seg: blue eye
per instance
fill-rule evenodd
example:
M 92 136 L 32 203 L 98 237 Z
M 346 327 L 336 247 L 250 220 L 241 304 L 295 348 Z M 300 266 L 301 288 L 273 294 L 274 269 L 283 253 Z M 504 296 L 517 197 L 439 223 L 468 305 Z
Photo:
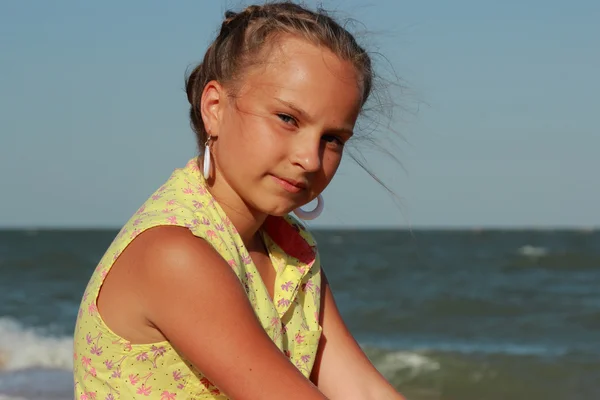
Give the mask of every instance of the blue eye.
M 277 114 L 277 115 L 284 123 L 289 124 L 296 125 L 297 127 L 297 121 L 292 117 L 286 114 Z
M 332 135 L 323 135 L 322 138 L 324 141 L 342 146 L 344 145 L 344 143 L 339 137 Z

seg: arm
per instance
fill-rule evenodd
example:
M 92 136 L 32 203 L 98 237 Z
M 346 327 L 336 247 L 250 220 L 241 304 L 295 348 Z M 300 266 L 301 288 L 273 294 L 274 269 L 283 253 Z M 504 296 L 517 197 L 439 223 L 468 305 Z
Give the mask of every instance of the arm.
M 217 387 L 230 398 L 236 400 L 273 399 L 326 399 L 313 384 L 302 375 L 277 348 L 260 325 L 237 277 L 226 262 L 207 242 L 194 236 L 187 229 L 176 227 L 157 227 L 143 233 L 137 246 L 140 250 L 136 271 L 139 284 L 135 289 L 141 291 L 139 296 L 149 324 L 154 325 L 171 343 L 180 352 Z
M 405 400 L 378 371 L 369 360 L 349 331 L 344 322 L 335 303 L 328 281 L 323 272 L 321 316 L 323 331 L 318 353 L 311 378 L 318 386 L 319 390 L 333 400 L 338 399 L 350 400 L 354 399 L 369 400 Z

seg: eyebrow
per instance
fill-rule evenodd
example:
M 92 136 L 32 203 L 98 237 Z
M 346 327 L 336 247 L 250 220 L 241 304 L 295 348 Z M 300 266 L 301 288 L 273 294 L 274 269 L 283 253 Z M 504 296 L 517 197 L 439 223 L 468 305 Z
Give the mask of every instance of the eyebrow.
M 298 113 L 300 117 L 306 120 L 310 120 L 311 119 L 307 112 L 306 112 L 299 107 L 292 103 L 279 98 L 275 98 L 278 102 L 284 105 Z M 340 133 L 340 134 L 344 133 L 353 136 L 354 133 L 352 129 L 348 129 L 343 127 L 336 128 L 330 129 L 327 131 L 334 133 Z

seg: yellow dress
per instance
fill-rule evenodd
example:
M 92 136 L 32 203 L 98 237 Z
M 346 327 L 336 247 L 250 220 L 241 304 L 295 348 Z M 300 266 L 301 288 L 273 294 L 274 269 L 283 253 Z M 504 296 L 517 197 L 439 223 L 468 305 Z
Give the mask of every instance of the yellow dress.
M 310 376 L 322 330 L 319 325 L 321 270 L 315 240 L 293 217 L 268 217 L 262 232 L 272 263 L 276 271 L 275 292 L 272 300 L 237 231 L 218 204 L 207 190 L 195 158 L 183 168 L 176 170 L 162 187 L 155 192 L 127 223 L 115 238 L 92 275 L 83 296 L 74 332 L 74 370 L 75 398 L 79 400 L 151 399 L 170 400 L 195 399 L 228 399 L 189 362 L 176 352 L 168 341 L 149 344 L 133 344 L 115 334 L 103 321 L 97 309 L 96 300 L 101 286 L 114 261 L 135 237 L 147 229 L 161 225 L 172 225 L 186 227 L 196 236 L 204 239 L 216 249 L 236 273 L 261 324 L 274 343 L 306 377 Z

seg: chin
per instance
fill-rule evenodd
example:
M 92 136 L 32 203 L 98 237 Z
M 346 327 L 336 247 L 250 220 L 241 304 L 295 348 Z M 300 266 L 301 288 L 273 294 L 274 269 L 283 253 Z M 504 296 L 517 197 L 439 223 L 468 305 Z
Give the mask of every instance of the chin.
M 296 207 L 295 205 L 283 206 L 281 204 L 271 207 L 265 207 L 263 210 L 264 213 L 268 215 L 273 216 L 280 217 L 285 216 L 294 210 Z
M 282 217 L 287 215 L 292 212 L 291 208 L 290 210 L 276 210 L 268 212 L 266 213 L 270 216 L 278 217 Z

